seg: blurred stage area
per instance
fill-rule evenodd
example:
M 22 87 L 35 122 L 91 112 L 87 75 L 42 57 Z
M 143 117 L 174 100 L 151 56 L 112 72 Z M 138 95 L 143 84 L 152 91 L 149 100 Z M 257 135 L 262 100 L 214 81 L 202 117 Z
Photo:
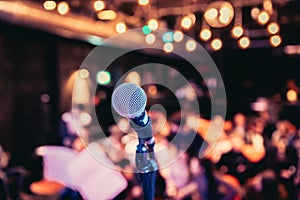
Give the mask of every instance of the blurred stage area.
M 8 1 L 0 0 L 0 200 L 77 200 L 81 199 L 94 200 L 107 199 L 134 200 L 143 199 L 142 191 L 134 172 L 134 160 L 128 152 L 134 153 L 137 139 L 126 119 L 120 118 L 116 121 L 111 106 L 111 98 L 114 88 L 122 76 L 135 67 L 150 63 L 153 67 L 152 73 L 131 71 L 124 78 L 125 82 L 132 82 L 142 86 L 147 95 L 147 109 L 152 122 L 157 151 L 166 148 L 167 152 L 156 155 L 159 166 L 167 165 L 157 171 L 155 199 L 182 200 L 244 200 L 256 199 L 293 200 L 300 199 L 300 41 L 300 3 L 296 0 L 247 0 L 224 1 L 200 0 L 58 0 L 52 1 L 46 0 Z M 140 28 L 139 34 L 118 41 L 106 48 L 117 51 L 149 44 L 149 49 L 131 51 L 121 56 L 109 65 L 95 73 L 80 67 L 91 51 L 109 38 Z M 218 96 L 222 85 L 208 66 L 199 66 L 200 75 L 186 59 L 173 53 L 175 45 L 181 42 L 184 34 L 193 40 L 185 44 L 184 55 L 190 56 L 196 41 L 205 49 L 216 65 L 224 82 L 226 96 Z M 162 71 L 155 67 L 159 64 L 169 66 L 189 80 L 190 87 L 180 83 L 172 71 Z M 213 115 L 211 96 L 216 97 L 216 107 L 226 107 L 226 116 Z M 176 91 L 156 83 L 141 85 L 144 81 L 166 80 Z M 89 156 L 91 150 L 110 167 L 103 166 Z M 197 100 L 201 114 L 196 114 L 190 105 Z M 159 38 L 154 35 L 159 27 L 168 30 Z M 97 82 L 95 93 L 89 93 L 90 81 Z M 212 127 L 225 123 L 220 133 L 215 133 Z M 98 121 L 104 134 L 99 134 L 99 129 L 91 125 Z M 162 49 L 150 48 L 153 43 L 161 43 Z M 90 115 L 91 104 L 96 113 L 96 120 Z M 79 87 L 74 87 L 74 81 L 80 77 Z M 188 143 L 187 138 L 192 136 L 194 140 Z M 193 56 L 195 60 L 202 58 Z

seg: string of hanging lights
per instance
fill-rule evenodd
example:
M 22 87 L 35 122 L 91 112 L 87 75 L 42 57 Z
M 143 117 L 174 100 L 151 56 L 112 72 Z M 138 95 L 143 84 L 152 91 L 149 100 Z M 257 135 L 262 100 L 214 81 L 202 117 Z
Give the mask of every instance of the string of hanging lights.
M 112 1 L 92 0 L 90 6 L 96 14 L 97 20 L 108 21 L 116 21 L 115 26 L 116 33 L 122 33 L 131 28 L 141 28 L 145 36 L 145 42 L 150 45 L 156 41 L 155 31 L 161 27 L 165 28 L 167 23 L 163 23 L 164 16 L 170 15 L 177 15 L 175 26 L 170 28 L 176 30 L 171 33 L 166 33 L 166 40 L 163 39 L 165 52 L 173 52 L 173 42 L 181 42 L 183 37 L 183 33 L 189 33 L 189 30 L 195 29 L 195 24 L 202 24 L 198 34 L 199 38 L 195 38 L 205 43 L 209 43 L 212 50 L 217 51 L 222 49 L 224 41 L 220 36 L 220 32 L 227 27 L 231 27 L 231 38 L 236 41 L 238 45 L 242 50 L 251 47 L 251 37 L 248 33 L 247 27 L 243 23 L 243 6 L 248 3 L 241 0 L 233 1 L 216 1 L 200 3 L 196 1 L 189 5 L 183 5 L 179 14 L 178 7 L 169 9 L 167 12 L 165 7 L 158 7 L 159 0 L 128 0 L 120 1 L 124 3 L 134 2 L 136 5 L 132 16 L 140 17 L 140 23 L 137 27 L 133 23 L 128 23 L 128 19 L 122 15 L 124 17 L 119 17 L 122 11 L 115 8 L 118 6 L 112 6 Z M 280 27 L 278 23 L 277 14 L 274 4 L 271 0 L 264 0 L 260 3 L 252 8 L 250 14 L 253 21 L 263 28 L 265 32 L 269 35 L 269 42 L 271 46 L 278 47 L 282 43 L 282 39 L 280 35 Z M 60 1 L 46 0 L 43 4 L 44 9 L 48 11 L 56 11 L 61 15 L 66 15 L 73 10 L 71 6 L 72 0 Z M 190 41 L 186 41 L 186 47 L 187 51 L 192 51 L 195 45 Z M 203 14 L 199 18 L 199 12 Z

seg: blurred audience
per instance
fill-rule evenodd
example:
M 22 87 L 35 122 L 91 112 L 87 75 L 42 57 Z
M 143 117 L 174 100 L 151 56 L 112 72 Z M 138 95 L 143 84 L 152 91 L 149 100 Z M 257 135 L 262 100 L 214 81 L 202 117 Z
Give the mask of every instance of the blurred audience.
M 184 114 L 181 119 L 175 117 L 167 118 L 162 112 L 151 110 L 150 114 L 155 138 L 155 155 L 159 168 L 156 181 L 156 199 L 193 200 L 246 200 L 254 199 L 295 200 L 299 199 L 300 171 L 300 132 L 295 125 L 286 119 L 272 120 L 269 112 L 265 110 L 257 112 L 252 116 L 238 111 L 231 119 L 226 121 L 220 116 L 215 116 L 211 121 L 196 115 L 191 111 Z M 99 147 L 121 172 L 128 182 L 127 188 L 117 196 L 116 200 L 122 199 L 135 200 L 142 199 L 142 189 L 139 184 L 138 178 L 135 173 L 135 148 L 138 142 L 137 137 L 126 119 L 122 118 L 108 128 L 107 137 L 97 138 Z M 83 107 L 79 106 L 62 115 L 60 130 L 62 141 L 62 145 L 72 149 L 77 152 L 82 151 L 90 141 L 88 126 L 90 119 Z M 0 199 L 6 199 L 9 194 L 7 179 L 6 167 L 8 158 L 1 147 L 0 149 Z M 81 194 L 66 187 L 59 199 L 81 199 Z M 298 91 L 292 83 L 288 83 L 288 87 Z

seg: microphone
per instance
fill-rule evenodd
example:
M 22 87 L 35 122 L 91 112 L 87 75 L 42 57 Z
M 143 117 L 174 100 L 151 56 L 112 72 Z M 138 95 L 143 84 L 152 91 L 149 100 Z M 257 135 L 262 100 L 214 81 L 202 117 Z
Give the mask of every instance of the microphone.
M 143 189 L 144 200 L 154 200 L 155 192 L 155 187 L 156 173 L 158 166 L 155 159 L 154 152 L 154 148 L 155 142 L 154 142 L 150 117 L 147 114 L 145 110 L 147 99 L 146 95 L 143 89 L 137 85 L 132 83 L 123 83 L 117 87 L 114 91 L 112 95 L 112 106 L 117 113 L 122 116 L 128 119 L 132 128 L 137 132 L 139 144 L 136 147 L 136 156 L 135 160 L 138 171 L 138 179 Z
M 123 83 L 117 87 L 114 91 L 112 95 L 112 106 L 117 113 L 125 118 L 129 119 L 131 127 L 137 132 L 139 139 L 144 139 L 148 140 L 152 138 L 152 132 L 151 119 L 147 114 L 145 110 L 147 99 L 146 94 L 142 88 L 137 85 L 133 83 Z

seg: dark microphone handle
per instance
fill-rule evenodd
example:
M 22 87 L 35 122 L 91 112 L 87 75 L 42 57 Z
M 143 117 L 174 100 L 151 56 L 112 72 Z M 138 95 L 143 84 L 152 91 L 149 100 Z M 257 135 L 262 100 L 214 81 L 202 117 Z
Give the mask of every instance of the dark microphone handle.
M 151 121 L 150 117 L 144 112 L 139 116 L 130 120 L 130 124 L 133 129 L 137 132 L 139 144 L 136 147 L 136 157 L 135 161 L 138 172 L 138 179 L 143 189 L 144 200 L 154 200 L 155 196 L 155 192 L 156 172 L 158 168 L 157 163 L 155 159 L 154 153 L 154 149 L 155 141 L 154 143 Z
M 148 173 L 140 173 L 138 174 L 138 178 L 143 190 L 143 194 L 144 200 L 154 200 L 155 198 L 155 189 L 156 175 L 156 171 L 152 171 Z

